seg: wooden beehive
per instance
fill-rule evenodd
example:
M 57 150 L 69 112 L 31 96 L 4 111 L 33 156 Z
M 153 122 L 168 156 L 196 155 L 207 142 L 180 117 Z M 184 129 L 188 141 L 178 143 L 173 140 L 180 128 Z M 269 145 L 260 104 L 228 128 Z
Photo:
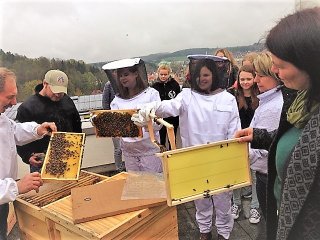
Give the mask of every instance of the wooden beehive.
M 92 111 L 93 116 L 92 121 L 95 131 L 97 137 L 142 137 L 142 128 L 137 126 L 131 121 L 131 116 L 138 111 L 134 109 L 129 109 L 125 110 L 102 110 Z
M 18 197 L 14 203 L 14 207 L 16 215 L 17 220 L 19 224 L 21 236 L 22 239 L 42 239 L 44 240 L 55 239 L 49 236 L 53 234 L 51 227 L 49 230 L 48 222 L 49 220 L 43 215 L 42 207 L 49 205 L 71 194 L 71 190 L 73 187 L 90 185 L 108 178 L 104 176 L 92 173 L 81 171 L 78 181 L 55 181 L 45 182 L 43 186 L 39 189 L 39 193 L 32 191 L 28 193 L 20 195 Z
M 42 179 L 47 180 L 78 180 L 82 161 L 85 141 L 85 133 L 58 132 L 54 132 L 51 136 L 48 148 L 46 154 L 41 172 Z
M 20 197 L 15 202 L 15 209 L 18 221 L 21 231 L 21 239 L 48 239 L 52 240 L 57 239 L 63 240 L 70 239 L 131 239 L 178 239 L 177 211 L 175 207 L 169 207 L 165 204 L 160 206 L 145 209 L 126 213 L 78 224 L 73 224 L 72 211 L 72 203 L 70 195 L 50 203 L 41 207 L 36 206 L 29 201 L 38 194 L 33 193 L 29 195 L 27 200 Z M 52 195 L 61 188 L 61 184 L 66 182 L 54 181 L 48 183 L 46 192 L 52 192 Z M 98 176 L 100 180 L 105 181 L 120 179 L 125 179 L 127 174 L 121 173 L 109 178 L 100 175 L 88 173 L 90 175 Z M 45 190 L 40 190 L 40 193 Z
M 250 165 L 248 155 L 248 143 L 240 143 L 235 139 L 206 144 L 169 151 L 156 154 L 162 158 L 163 167 L 167 196 L 167 205 L 172 206 L 202 198 L 222 192 L 228 191 L 246 186 L 251 185 Z

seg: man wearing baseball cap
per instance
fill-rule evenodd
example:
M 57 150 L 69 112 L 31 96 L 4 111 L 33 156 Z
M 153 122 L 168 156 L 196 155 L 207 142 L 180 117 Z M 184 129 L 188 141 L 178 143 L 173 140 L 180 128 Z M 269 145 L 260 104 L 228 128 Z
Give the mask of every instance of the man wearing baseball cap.
M 42 86 L 36 86 L 35 94 L 31 96 L 19 106 L 16 118 L 19 122 L 23 122 L 34 121 L 38 123 L 49 122 L 55 122 L 58 131 L 67 132 L 74 132 L 81 133 L 82 131 L 80 117 L 72 99 L 67 95 L 68 79 L 67 75 L 63 72 L 59 70 L 50 70 L 45 74 Z M 26 145 L 17 147 L 18 153 L 19 155 L 25 163 L 30 164 L 30 172 L 41 171 L 43 156 L 47 149 L 50 138 L 45 136 L 44 138 Z
M 49 86 L 51 90 L 54 94 L 63 93 L 67 94 L 68 79 L 67 75 L 63 72 L 59 70 L 49 70 L 45 75 L 44 83 L 45 81 Z

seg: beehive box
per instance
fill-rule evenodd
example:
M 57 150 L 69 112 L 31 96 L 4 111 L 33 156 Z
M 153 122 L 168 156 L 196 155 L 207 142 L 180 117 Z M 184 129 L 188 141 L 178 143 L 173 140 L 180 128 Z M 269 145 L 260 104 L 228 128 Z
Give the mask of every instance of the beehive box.
M 228 191 L 246 186 L 251 185 L 250 165 L 248 155 L 248 143 L 240 143 L 234 139 L 179 149 L 156 154 L 162 158 L 163 167 L 167 196 L 167 205 L 172 206 L 202 198 L 222 192 Z
M 91 112 L 92 116 L 92 123 L 95 129 L 96 136 L 99 137 L 142 137 L 142 128 L 137 126 L 131 121 L 131 116 L 138 111 L 134 109 L 128 109 L 126 110 L 99 110 Z
M 175 207 L 168 207 L 167 204 L 156 207 L 135 211 L 78 224 L 73 224 L 72 213 L 72 206 L 71 195 L 56 201 L 54 201 L 42 207 L 36 206 L 30 202 L 30 198 L 34 197 L 37 194 L 33 193 L 33 197 L 29 195 L 29 202 L 19 196 L 15 204 L 15 208 L 17 217 L 21 231 L 21 235 L 22 239 L 58 239 L 62 240 L 67 239 L 142 239 L 178 239 L 177 213 Z M 47 191 L 53 191 L 51 195 L 55 195 L 54 191 L 59 191 L 63 182 L 58 181 L 48 183 Z M 110 178 L 94 174 L 92 175 L 101 177 L 105 181 L 117 179 L 122 179 L 126 178 L 126 173 L 120 173 Z
M 39 193 L 32 191 L 28 193 L 19 195 L 14 203 L 14 207 L 16 215 L 17 220 L 21 231 L 21 239 L 53 239 L 50 236 L 52 229 L 48 225 L 49 220 L 44 216 L 42 209 L 45 206 L 55 202 L 71 194 L 71 189 L 74 187 L 90 185 L 103 180 L 108 179 L 107 177 L 100 175 L 83 171 L 81 171 L 78 181 L 55 181 L 45 182 L 43 186 L 39 189 Z
M 78 180 L 83 156 L 85 140 L 85 134 L 83 133 L 57 132 L 52 133 L 46 154 L 41 172 L 42 179 L 47 180 Z

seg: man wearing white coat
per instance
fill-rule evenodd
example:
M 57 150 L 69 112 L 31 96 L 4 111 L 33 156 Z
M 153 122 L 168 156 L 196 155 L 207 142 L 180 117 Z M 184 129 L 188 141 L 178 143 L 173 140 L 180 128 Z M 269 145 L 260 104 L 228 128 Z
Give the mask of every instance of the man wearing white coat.
M 25 193 L 34 190 L 38 191 L 40 186 L 43 184 L 39 173 L 38 172 L 25 175 L 21 180 L 16 181 L 18 168 L 17 163 L 17 156 L 16 145 L 22 145 L 41 138 L 45 135 L 52 131 L 56 131 L 56 127 L 54 123 L 48 123 L 46 122 L 40 125 L 34 122 L 16 123 L 3 114 L 6 109 L 16 104 L 17 89 L 16 84 L 16 77 L 13 72 L 5 68 L 0 68 L 0 152 L 0 215 L 0 240 L 4 240 L 7 239 L 7 219 L 9 207 L 8 203 L 15 200 L 18 194 Z

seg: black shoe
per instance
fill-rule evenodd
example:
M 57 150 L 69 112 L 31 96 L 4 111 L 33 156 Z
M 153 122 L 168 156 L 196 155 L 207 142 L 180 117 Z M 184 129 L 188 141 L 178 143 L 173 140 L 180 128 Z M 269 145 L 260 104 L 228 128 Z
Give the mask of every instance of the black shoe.
M 210 232 L 206 233 L 200 233 L 200 240 L 211 240 L 212 238 L 212 233 Z

